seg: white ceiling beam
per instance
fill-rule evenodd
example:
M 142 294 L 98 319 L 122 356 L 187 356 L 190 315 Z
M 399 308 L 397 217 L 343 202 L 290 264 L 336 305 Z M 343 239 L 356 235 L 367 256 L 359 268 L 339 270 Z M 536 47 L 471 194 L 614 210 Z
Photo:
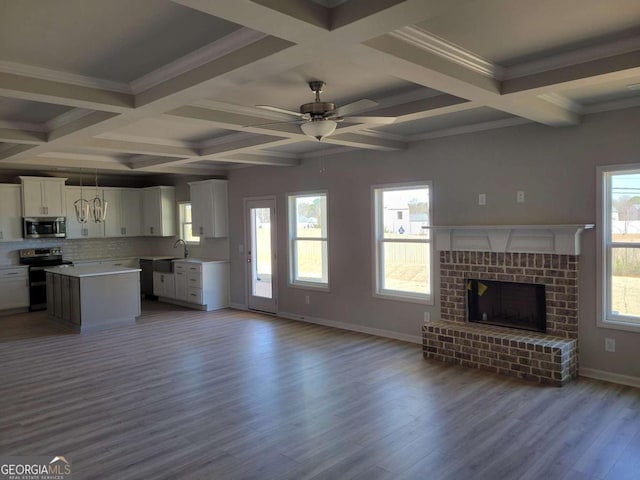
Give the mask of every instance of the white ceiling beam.
M 134 104 L 134 97 L 128 94 L 48 80 L 3 72 L 0 72 L 0 96 L 67 106 L 87 109 L 120 113 L 126 112 L 132 109 Z
M 32 152 L 36 148 L 32 145 L 24 144 L 18 144 L 8 148 L 0 151 L 0 162 L 8 162 L 14 157 L 20 154 L 23 154 L 27 152 Z

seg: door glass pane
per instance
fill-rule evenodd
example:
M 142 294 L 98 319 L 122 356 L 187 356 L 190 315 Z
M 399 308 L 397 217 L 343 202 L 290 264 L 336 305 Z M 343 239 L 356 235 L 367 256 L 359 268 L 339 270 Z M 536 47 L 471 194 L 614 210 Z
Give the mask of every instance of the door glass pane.
M 611 301 L 611 314 L 618 315 L 637 317 L 640 321 L 640 248 L 612 248 L 612 254 Z
M 271 229 L 272 225 L 270 208 L 251 208 L 251 215 L 253 253 L 252 260 L 252 292 L 255 297 L 272 298 L 273 293 L 272 284 L 272 272 Z
M 383 243 L 383 259 L 384 257 L 382 285 L 384 290 L 392 290 L 422 294 L 430 294 L 429 273 L 430 246 L 426 243 L 420 243 L 392 242 L 388 241 Z
M 610 205 L 611 231 L 612 242 L 619 242 L 640 243 L 640 173 L 625 173 L 611 175 L 611 201 Z

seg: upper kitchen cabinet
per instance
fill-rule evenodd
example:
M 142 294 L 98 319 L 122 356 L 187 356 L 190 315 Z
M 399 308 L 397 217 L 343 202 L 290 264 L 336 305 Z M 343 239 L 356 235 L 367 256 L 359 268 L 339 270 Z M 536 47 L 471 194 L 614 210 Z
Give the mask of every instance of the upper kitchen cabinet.
M 103 190 L 101 189 L 90 188 L 84 187 L 69 186 L 65 188 L 66 192 L 66 210 L 68 213 L 66 227 L 67 238 L 71 239 L 90 238 L 100 238 L 105 236 L 105 223 L 95 223 L 90 215 L 87 223 L 78 223 L 75 212 L 75 202 L 80 199 L 82 194 L 82 198 L 90 202 L 96 197 L 96 193 L 102 200 Z M 107 216 L 109 215 L 109 211 L 107 211 Z
M 208 238 L 228 236 L 228 211 L 227 188 L 227 180 L 207 180 L 189 183 L 192 213 L 192 226 L 194 235 Z
M 147 236 L 172 236 L 176 235 L 176 222 L 175 215 L 176 211 L 175 196 L 175 187 L 169 186 L 157 186 L 142 189 L 142 220 L 143 230 L 142 235 Z
M 142 235 L 142 193 L 140 189 L 130 188 L 104 188 L 104 198 L 108 205 L 106 222 L 105 223 L 105 237 L 123 237 L 138 236 Z
M 65 186 L 66 178 L 43 177 L 20 177 L 22 182 L 23 216 L 28 217 L 62 217 L 66 216 L 65 201 Z
M 0 241 L 18 241 L 22 240 L 22 220 L 21 195 L 21 186 L 12 184 L 0 184 Z

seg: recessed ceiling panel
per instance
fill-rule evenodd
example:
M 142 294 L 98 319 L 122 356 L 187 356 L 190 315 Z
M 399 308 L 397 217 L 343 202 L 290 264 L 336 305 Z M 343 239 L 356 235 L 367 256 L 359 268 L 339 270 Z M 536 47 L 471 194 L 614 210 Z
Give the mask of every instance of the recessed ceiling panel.
M 70 107 L 10 98 L 4 97 L 0 97 L 0 119 L 7 122 L 44 123 L 70 110 Z
M 418 90 L 424 90 L 425 97 L 433 95 L 434 90 L 397 78 L 383 71 L 373 71 L 357 65 L 353 62 L 343 58 L 335 58 L 325 61 L 320 59 L 275 76 L 257 79 L 252 83 L 229 87 L 219 92 L 211 99 L 246 106 L 265 104 L 298 112 L 299 105 L 314 101 L 314 95 L 307 83 L 313 80 L 323 80 L 326 84 L 324 90 L 321 94 L 321 101 L 332 102 L 339 106 L 365 98 L 378 101 L 391 96 L 406 94 Z
M 466 2 L 449 13 L 418 24 L 419 27 L 477 54 L 493 62 L 506 66 L 534 59 L 542 54 L 555 53 L 574 49 L 575 45 L 586 46 L 590 40 L 635 29 L 640 25 L 640 2 L 636 0 L 617 0 L 613 1 L 591 0 L 488 0 L 480 2 Z
M 343 148 L 339 146 L 311 139 L 308 141 L 298 142 L 269 149 L 264 149 L 267 151 L 279 153 L 298 154 L 310 153 L 338 147 Z
M 512 115 L 499 111 L 483 107 L 474 109 L 442 115 L 435 117 L 431 117 L 411 122 L 406 122 L 398 124 L 393 124 L 376 129 L 384 132 L 402 135 L 413 135 L 430 132 L 479 123 L 506 119 L 512 117 Z
M 215 128 L 208 126 L 202 122 L 192 122 L 176 120 L 175 121 L 164 118 L 146 118 L 100 136 L 100 138 L 113 138 L 127 136 L 145 138 L 150 140 L 157 139 L 188 143 L 199 143 L 205 140 L 220 136 L 228 131 L 223 129 Z
M 30 65 L 115 81 L 129 82 L 220 38 L 237 29 L 237 25 L 202 13 L 166 0 L 57 0 L 53 1 L 31 0 L 0 0 L 0 60 Z

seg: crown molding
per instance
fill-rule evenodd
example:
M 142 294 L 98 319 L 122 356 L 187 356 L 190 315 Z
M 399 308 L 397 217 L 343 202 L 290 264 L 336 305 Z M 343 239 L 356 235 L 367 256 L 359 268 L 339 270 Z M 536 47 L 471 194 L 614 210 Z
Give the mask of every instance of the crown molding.
M 194 69 L 266 37 L 266 34 L 244 27 L 235 31 L 180 58 L 134 80 L 130 84 L 130 89 L 132 93 L 136 95 L 170 79 Z
M 440 56 L 454 63 L 493 79 L 502 80 L 504 73 L 502 67 L 472 52 L 444 39 L 415 26 L 406 26 L 390 33 L 391 36 L 411 44 L 421 49 Z
M 132 94 L 129 84 L 108 80 L 45 68 L 29 65 L 6 61 L 0 61 L 0 72 L 62 83 L 123 93 Z
M 37 132 L 42 132 L 46 133 L 49 131 L 46 125 L 42 123 L 37 123 L 16 121 L 0 120 L 0 128 L 4 128 L 8 129 L 17 130 Z
M 534 123 L 530 120 L 519 117 L 514 117 L 501 120 L 491 121 L 472 124 L 458 127 L 454 127 L 426 133 L 413 135 L 406 137 L 406 141 L 413 142 L 431 139 L 477 132 L 486 130 L 497 129 L 525 124 L 530 123 Z
M 569 52 L 546 56 L 543 59 L 526 62 L 508 67 L 504 69 L 504 76 L 501 80 L 508 80 L 540 73 L 560 68 L 632 52 L 640 50 L 640 36 L 629 38 L 608 43 L 574 50 Z
M 632 98 L 627 98 L 603 102 L 582 107 L 582 114 L 590 114 L 604 112 L 629 108 L 640 107 L 640 97 L 630 97 Z
M 67 124 L 78 120 L 90 114 L 94 113 L 94 111 L 86 109 L 78 108 L 72 108 L 72 109 L 48 121 L 44 125 L 48 132 L 53 131 Z
M 564 96 L 557 93 L 549 93 L 545 94 L 538 95 L 538 99 L 539 98 L 546 101 L 556 105 L 562 108 L 579 114 L 582 113 L 583 109 L 582 105 Z

